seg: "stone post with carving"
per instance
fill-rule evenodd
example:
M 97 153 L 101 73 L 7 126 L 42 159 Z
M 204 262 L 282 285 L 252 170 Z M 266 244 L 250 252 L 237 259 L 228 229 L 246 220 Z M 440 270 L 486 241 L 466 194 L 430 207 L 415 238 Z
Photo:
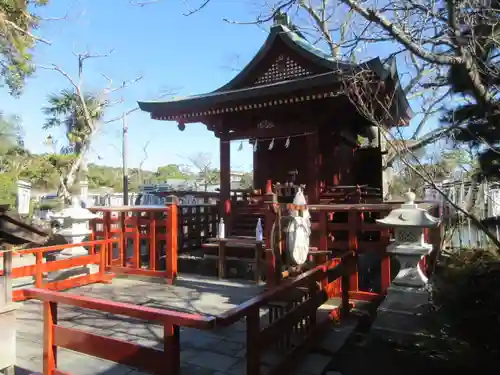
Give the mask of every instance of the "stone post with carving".
M 31 183 L 19 180 L 16 184 L 17 186 L 17 193 L 16 200 L 17 210 L 20 216 L 24 216 L 28 215 L 30 210 L 31 188 Z
M 88 187 L 89 185 L 87 180 L 81 180 L 79 183 L 80 192 L 79 197 L 80 201 L 83 202 L 85 207 L 87 207 L 89 206 L 88 197 Z
M 432 245 L 424 242 L 424 229 L 439 226 L 440 220 L 434 217 L 414 203 L 416 194 L 408 191 L 405 195 L 406 201 L 401 207 L 390 212 L 387 217 L 377 220 L 379 224 L 394 228 L 395 232 L 395 240 L 388 246 L 387 251 L 391 256 L 391 260 L 399 263 L 400 269 L 387 291 L 387 296 L 377 311 L 377 317 L 372 327 L 372 333 L 384 339 L 407 343 L 414 343 L 426 336 L 425 323 L 422 318 L 429 301 L 428 279 L 420 268 L 419 264 L 422 258 L 432 251 Z

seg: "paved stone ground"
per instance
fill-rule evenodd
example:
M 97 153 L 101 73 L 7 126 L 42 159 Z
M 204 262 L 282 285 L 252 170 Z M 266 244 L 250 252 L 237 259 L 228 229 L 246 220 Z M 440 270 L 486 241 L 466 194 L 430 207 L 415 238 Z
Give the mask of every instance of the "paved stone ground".
M 262 287 L 251 283 L 231 282 L 199 277 L 191 278 L 184 277 L 179 279 L 175 287 L 163 284 L 127 279 L 115 278 L 112 284 L 94 284 L 70 290 L 68 293 L 95 297 L 159 308 L 166 308 L 188 312 L 195 312 L 209 315 L 222 313 L 259 293 Z M 182 375 L 245 375 L 245 322 L 238 322 L 230 327 L 209 332 L 192 329 L 180 328 Z M 71 327 L 152 347 L 161 347 L 162 327 L 139 320 L 61 305 L 58 309 L 59 322 L 62 326 Z M 28 301 L 23 303 L 18 313 L 17 356 L 18 360 L 16 374 L 27 374 L 42 371 L 42 333 L 43 329 L 41 305 L 38 301 Z M 132 368 L 59 348 L 58 359 L 58 367 L 63 371 L 67 371 L 74 375 L 104 374 L 109 375 L 140 375 L 141 373 Z M 331 360 L 331 355 L 311 353 L 297 370 L 296 375 L 319 375 Z M 262 359 L 264 373 L 266 368 L 265 364 L 270 366 L 278 360 L 275 355 L 271 354 Z M 323 342 L 329 350 L 339 344 L 331 341 L 331 335 Z M 338 330 L 334 332 L 336 342 L 340 336 Z M 267 317 L 263 316 L 263 322 L 267 321 Z
M 211 315 L 220 313 L 256 295 L 262 288 L 251 283 L 245 284 L 198 278 L 180 278 L 176 286 L 126 279 L 115 278 L 112 284 L 93 284 L 68 291 L 68 293 L 95 297 L 159 308 L 167 308 L 180 311 L 193 312 Z M 192 329 L 181 329 L 181 357 L 183 374 L 203 375 L 228 374 L 241 374 L 238 369 L 243 366 L 244 357 L 245 327 L 243 323 L 237 323 L 230 329 L 206 332 Z M 162 327 L 138 320 L 82 309 L 60 306 L 58 312 L 60 322 L 62 326 L 80 329 L 101 335 L 124 339 L 146 346 L 161 346 Z M 19 373 L 25 373 L 22 369 L 30 371 L 41 371 L 42 361 L 42 321 L 41 304 L 36 301 L 27 301 L 22 304 L 17 316 L 18 325 L 17 350 Z M 140 374 L 133 369 L 110 362 L 60 349 L 59 366 L 62 371 L 70 371 L 75 375 L 99 374 L 136 375 Z

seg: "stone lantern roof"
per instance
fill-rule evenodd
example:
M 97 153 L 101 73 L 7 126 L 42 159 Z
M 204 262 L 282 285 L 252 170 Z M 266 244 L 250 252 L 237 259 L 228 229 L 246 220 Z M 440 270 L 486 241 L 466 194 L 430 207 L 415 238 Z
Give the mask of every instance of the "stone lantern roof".
M 60 212 L 53 215 L 53 218 L 58 219 L 68 219 L 71 221 L 84 221 L 93 219 L 98 216 L 81 206 L 81 202 L 78 198 L 74 197 L 71 202 L 71 206 L 63 209 Z
M 438 227 L 440 223 L 440 219 L 432 216 L 425 209 L 419 208 L 417 204 L 414 203 L 415 199 L 415 194 L 410 191 L 404 194 L 406 199 L 404 204 L 399 208 L 392 210 L 386 218 L 376 220 L 379 224 L 392 227 L 403 227 L 426 228 Z

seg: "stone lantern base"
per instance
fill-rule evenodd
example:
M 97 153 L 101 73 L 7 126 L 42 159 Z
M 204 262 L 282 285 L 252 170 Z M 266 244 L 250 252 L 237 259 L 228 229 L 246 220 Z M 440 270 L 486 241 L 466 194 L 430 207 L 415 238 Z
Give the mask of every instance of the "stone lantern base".
M 430 295 L 429 291 L 428 280 L 419 269 L 418 265 L 423 255 L 427 254 L 433 248 L 429 245 L 416 247 L 412 245 L 411 249 L 403 246 L 387 249 L 400 264 L 400 270 L 389 288 L 385 299 L 377 310 L 377 317 L 372 327 L 372 335 L 385 340 L 397 342 L 406 345 L 416 344 L 429 338 L 426 328 L 425 316 L 429 306 Z
M 391 260 L 395 260 L 400 264 L 400 269 L 387 291 L 386 297 L 377 312 L 377 317 L 372 327 L 372 335 L 388 340 L 408 344 L 415 344 L 425 341 L 430 337 L 426 329 L 426 313 L 428 309 L 430 297 L 427 278 L 419 267 L 420 259 L 432 251 L 432 245 L 425 243 L 424 234 L 424 228 L 437 228 L 440 223 L 439 218 L 433 217 L 424 209 L 415 204 L 415 194 L 410 191 L 405 194 L 405 203 L 399 208 L 392 210 L 387 217 L 375 220 L 381 225 L 394 228 L 395 232 L 394 240 L 387 248 L 387 253 L 391 254 Z
M 429 298 L 429 293 L 425 290 L 416 290 L 413 288 L 404 289 L 396 286 L 388 288 L 387 297 L 377 310 L 377 317 L 371 329 L 372 335 L 383 340 L 396 342 L 405 345 L 410 345 L 425 341 L 430 337 L 426 327 L 425 315 L 428 308 Z

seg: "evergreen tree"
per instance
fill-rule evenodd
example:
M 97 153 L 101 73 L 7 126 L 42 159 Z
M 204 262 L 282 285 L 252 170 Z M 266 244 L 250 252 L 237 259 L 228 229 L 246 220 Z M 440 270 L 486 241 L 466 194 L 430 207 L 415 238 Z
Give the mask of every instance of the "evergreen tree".
M 491 179 L 496 179 L 500 178 L 500 50 L 500 1 L 473 1 L 474 8 L 462 8 L 459 18 L 461 35 L 455 37 L 458 42 L 468 53 L 472 62 L 479 68 L 477 78 L 486 89 L 486 92 L 478 92 L 465 64 L 452 66 L 449 71 L 448 82 L 451 86 L 453 91 L 463 99 L 458 106 L 447 112 L 443 119 L 446 125 L 461 124 L 454 134 L 455 139 L 460 142 L 469 143 L 477 149 L 479 157 L 480 174 Z
M 34 69 L 32 62 L 32 49 L 39 38 L 36 37 L 30 32 L 38 26 L 39 19 L 32 11 L 33 7 L 46 5 L 49 0 L 0 0 L 0 76 L 2 80 L 8 87 L 12 95 L 19 95 L 23 87 L 25 78 L 33 73 Z

